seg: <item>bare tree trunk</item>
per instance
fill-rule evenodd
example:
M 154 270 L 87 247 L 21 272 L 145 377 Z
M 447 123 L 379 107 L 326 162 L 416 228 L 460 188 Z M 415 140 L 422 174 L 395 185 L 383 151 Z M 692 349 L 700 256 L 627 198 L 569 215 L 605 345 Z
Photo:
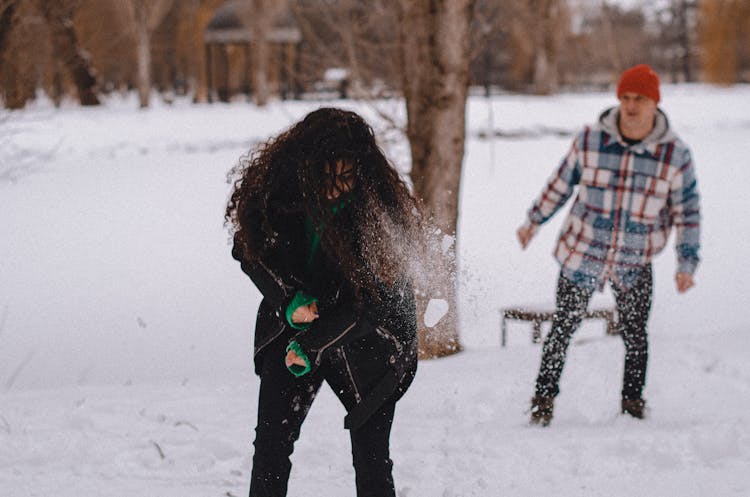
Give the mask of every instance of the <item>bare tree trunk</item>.
M 5 42 L 11 29 L 16 8 L 17 0 L 4 0 L 0 2 L 0 58 L 2 58 L 5 46 Z
M 225 0 L 201 0 L 199 4 L 191 26 L 192 32 L 191 40 L 194 52 L 198 58 L 198 84 L 195 95 L 195 101 L 203 103 L 208 102 L 208 88 L 206 51 L 204 47 L 204 40 L 203 35 L 215 11 Z
M 459 190 L 465 138 L 465 108 L 468 91 L 470 53 L 469 34 L 474 5 L 474 0 L 399 0 L 404 91 L 408 118 L 407 133 L 410 143 L 412 158 L 412 179 L 416 195 L 421 199 L 430 218 L 444 234 L 456 238 L 457 229 Z M 420 354 L 424 357 L 434 357 L 451 354 L 460 350 L 456 290 L 456 243 L 444 253 L 444 263 L 447 273 L 436 279 L 434 288 L 423 289 L 421 309 L 425 306 L 424 299 L 444 299 L 449 305 L 448 313 L 433 327 L 428 329 L 422 321 L 420 325 Z
M 12 36 L 11 35 L 18 19 L 17 12 L 17 6 L 18 2 L 14 0 L 5 0 L 0 5 L 0 65 L 2 80 L 0 83 L 0 93 L 3 98 L 5 106 L 10 109 L 19 109 L 24 107 L 28 99 L 34 96 L 26 93 L 18 91 L 18 71 L 12 66 L 16 65 L 12 59 L 12 52 L 7 49 Z M 9 66 L 12 70 L 8 71 Z
M 747 36 L 740 32 L 742 17 L 742 7 L 741 0 L 715 0 L 700 2 L 701 36 L 701 63 L 705 79 L 710 82 L 721 84 L 735 84 L 739 78 L 738 69 L 739 63 L 738 59 L 739 47 L 741 43 L 746 43 Z
M 344 68 L 347 72 L 346 77 L 339 81 L 339 94 L 341 98 L 353 98 L 371 100 L 400 87 L 403 72 L 398 60 L 400 51 L 398 13 L 398 0 L 338 0 L 334 2 L 327 2 L 324 12 L 316 2 L 291 2 L 290 4 L 302 31 L 306 47 L 299 59 L 305 66 L 306 76 L 323 74 L 322 68 Z
M 265 30 L 254 31 L 259 34 L 257 38 L 253 43 L 254 55 L 252 60 L 254 61 L 253 68 L 253 93 L 256 105 L 261 106 L 265 106 L 268 101 L 270 92 L 268 78 L 268 59 L 269 47 L 265 38 L 267 34 Z
M 0 44 L 0 92 L 4 106 L 9 109 L 22 109 L 28 101 L 34 100 L 38 83 L 37 61 L 30 56 L 35 50 L 34 44 L 39 42 L 42 35 L 31 19 L 38 19 L 37 6 L 18 0 L 4 1 L 0 0 Z
M 534 62 L 534 72 L 533 81 L 534 93 L 541 95 L 548 95 L 552 93 L 555 87 L 553 70 L 550 66 L 548 55 L 542 46 L 541 48 L 537 47 Z
M 681 68 L 685 82 L 693 82 L 692 69 L 692 45 L 690 35 L 691 29 L 689 21 L 691 11 L 697 7 L 697 3 L 684 0 L 679 0 L 676 10 L 678 27 L 678 38 L 679 44 L 682 50 L 681 59 Z
M 150 35 L 149 31 L 144 23 L 138 23 L 136 26 L 135 36 L 136 48 L 137 74 L 137 85 L 139 100 L 139 106 L 142 108 L 147 108 L 150 102 L 151 82 L 151 58 Z
M 603 27 L 605 35 L 605 39 L 604 41 L 609 54 L 609 60 L 611 61 L 613 73 L 618 75 L 624 68 L 622 58 L 615 35 L 610 12 L 610 8 L 606 0 L 602 0 L 601 7 Z
M 253 45 L 253 73 L 252 77 L 255 103 L 259 106 L 263 106 L 267 103 L 270 94 L 269 81 L 269 47 L 267 35 L 274 27 L 279 15 L 287 9 L 288 0 L 250 0 L 241 14 L 246 20 L 247 25 L 252 26 L 254 40 Z
M 557 56 L 560 33 L 563 31 L 555 26 L 556 22 L 564 22 L 559 0 L 535 0 L 530 5 L 531 9 L 530 13 L 533 17 L 532 28 L 534 44 L 533 79 L 533 89 L 536 94 L 545 95 L 553 93 L 557 87 Z
M 151 64 L 151 36 L 172 7 L 174 0 L 119 0 L 116 4 L 122 10 L 129 22 L 135 42 L 137 73 L 137 78 L 136 82 L 138 89 L 140 107 L 144 108 L 149 106 L 152 81 L 151 75 L 152 71 Z
M 535 0 L 530 3 L 532 18 L 533 18 L 532 31 L 531 35 L 534 41 L 533 78 L 532 84 L 534 93 L 542 95 L 551 93 L 550 76 L 550 64 L 547 51 L 545 48 L 545 42 L 548 35 L 545 31 L 547 23 L 548 11 L 547 4 L 549 4 L 549 0 Z
M 74 3 L 69 0 L 40 0 L 40 7 L 50 31 L 52 46 L 55 57 L 63 66 L 70 76 L 76 87 L 81 105 L 99 105 L 99 100 L 95 91 L 97 82 L 95 73 L 85 52 L 79 47 L 72 19 L 73 15 Z

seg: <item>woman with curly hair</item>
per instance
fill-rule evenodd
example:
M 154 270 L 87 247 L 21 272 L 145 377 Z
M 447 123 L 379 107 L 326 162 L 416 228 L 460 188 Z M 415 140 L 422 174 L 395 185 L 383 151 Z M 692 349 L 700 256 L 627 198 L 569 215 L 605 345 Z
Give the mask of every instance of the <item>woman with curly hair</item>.
M 234 172 L 234 188 L 226 210 L 226 219 L 235 234 L 232 255 L 264 296 L 256 316 L 254 366 L 260 378 L 258 416 L 250 491 L 250 496 L 285 496 L 291 465 L 289 458 L 303 422 L 321 384 L 325 379 L 346 409 L 345 426 L 350 432 L 358 496 L 395 496 L 388 442 L 396 404 L 415 376 L 417 360 L 416 316 L 410 256 L 422 241 L 422 224 L 418 206 L 404 183 L 376 143 L 372 129 L 358 114 L 339 109 L 323 108 L 312 113 L 244 158 Z

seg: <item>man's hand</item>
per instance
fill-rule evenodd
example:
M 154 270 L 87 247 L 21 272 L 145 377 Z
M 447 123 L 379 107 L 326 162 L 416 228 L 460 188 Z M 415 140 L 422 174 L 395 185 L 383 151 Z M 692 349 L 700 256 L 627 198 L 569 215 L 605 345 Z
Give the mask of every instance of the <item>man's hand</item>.
M 517 231 L 517 237 L 521 245 L 522 249 L 526 248 L 533 237 L 535 232 L 535 226 L 531 225 L 527 226 L 525 225 L 520 227 Z
M 308 305 L 298 307 L 294 312 L 291 317 L 292 322 L 301 324 L 305 323 L 309 323 L 313 321 L 319 317 L 318 312 L 317 305 L 316 301 Z
M 288 369 L 291 365 L 307 366 L 304 360 L 293 351 L 295 350 L 288 350 L 285 360 L 285 364 Z
M 694 281 L 691 273 L 681 272 L 676 275 L 675 279 L 678 292 L 683 293 L 689 289 L 694 286 Z

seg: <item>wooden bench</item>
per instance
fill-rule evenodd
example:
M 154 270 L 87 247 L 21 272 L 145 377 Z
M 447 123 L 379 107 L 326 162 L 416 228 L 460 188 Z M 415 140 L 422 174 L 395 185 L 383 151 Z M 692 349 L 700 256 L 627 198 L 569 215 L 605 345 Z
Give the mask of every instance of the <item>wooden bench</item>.
M 501 347 L 505 347 L 506 343 L 507 327 L 506 320 L 510 319 L 526 321 L 533 323 L 532 342 L 538 344 L 541 340 L 541 326 L 543 322 L 554 320 L 555 311 L 535 310 L 525 307 L 501 308 Z M 599 308 L 585 311 L 582 319 L 602 319 L 606 321 L 606 335 L 617 335 L 619 332 L 615 318 L 615 313 L 613 309 L 608 309 Z

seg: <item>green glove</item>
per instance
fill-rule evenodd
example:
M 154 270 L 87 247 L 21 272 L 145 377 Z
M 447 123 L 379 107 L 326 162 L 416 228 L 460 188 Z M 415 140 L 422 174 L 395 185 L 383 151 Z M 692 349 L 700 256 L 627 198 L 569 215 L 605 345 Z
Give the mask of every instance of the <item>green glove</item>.
M 301 291 L 298 291 L 286 308 L 285 316 L 288 324 L 293 328 L 299 330 L 303 330 L 310 327 L 311 323 L 294 323 L 292 320 L 292 316 L 299 307 L 305 306 L 318 301 L 319 300 Z
M 304 352 L 301 347 L 296 341 L 292 341 L 286 348 L 287 354 L 290 350 L 293 351 L 301 358 L 305 361 L 305 366 L 294 364 L 288 366 L 289 371 L 296 377 L 303 376 L 311 370 L 311 363 L 307 356 Z

